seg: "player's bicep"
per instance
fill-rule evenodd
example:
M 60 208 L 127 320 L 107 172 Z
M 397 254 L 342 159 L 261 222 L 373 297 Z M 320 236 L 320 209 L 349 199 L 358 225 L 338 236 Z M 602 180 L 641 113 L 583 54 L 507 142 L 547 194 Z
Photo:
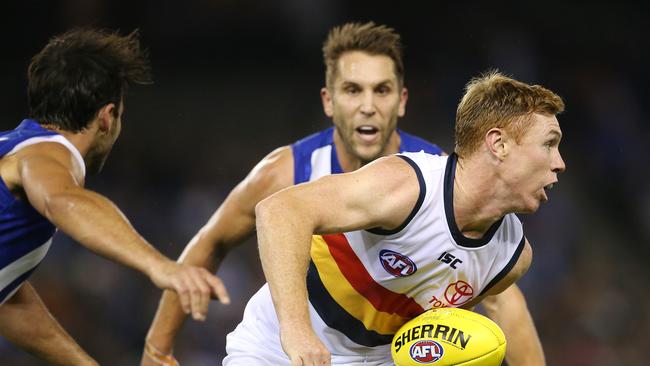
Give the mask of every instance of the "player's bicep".
M 229 194 L 219 208 L 201 230 L 201 234 L 211 242 L 229 246 L 235 245 L 250 235 L 255 227 L 255 207 L 260 201 L 274 193 L 293 184 L 293 157 L 290 147 L 282 147 L 272 152 L 257 164 L 251 171 Z
M 232 205 L 249 214 L 254 218 L 255 207 L 258 202 L 283 189 L 293 185 L 293 156 L 290 146 L 285 146 L 274 151 L 267 156 L 256 165 L 247 176 L 230 194 L 229 199 L 232 203 Z
M 412 167 L 400 158 L 393 156 L 380 159 L 352 173 L 328 176 L 322 178 L 312 183 L 297 187 L 297 191 L 306 191 L 304 199 L 311 207 L 311 212 L 314 218 L 315 233 L 331 233 L 373 228 L 392 229 L 399 226 L 408 216 L 414 207 L 418 197 L 420 188 L 416 174 Z

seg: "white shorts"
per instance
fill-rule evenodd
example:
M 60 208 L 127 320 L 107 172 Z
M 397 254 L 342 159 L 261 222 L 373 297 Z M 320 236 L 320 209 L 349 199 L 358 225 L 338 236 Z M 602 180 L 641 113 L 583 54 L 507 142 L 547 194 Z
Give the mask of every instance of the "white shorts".
M 267 283 L 251 298 L 245 309 L 243 319 L 233 332 L 227 335 L 226 344 L 227 355 L 223 361 L 223 366 L 290 366 L 291 362 L 281 347 L 279 332 L 279 326 L 276 314 L 271 299 Z M 332 354 L 332 365 L 359 366 L 394 366 L 388 347 L 368 353 L 350 354 L 338 354 L 335 346 L 331 339 L 322 339 Z M 317 328 L 324 325 L 311 306 L 310 307 L 312 324 Z M 324 338 L 323 333 L 317 331 L 320 337 Z

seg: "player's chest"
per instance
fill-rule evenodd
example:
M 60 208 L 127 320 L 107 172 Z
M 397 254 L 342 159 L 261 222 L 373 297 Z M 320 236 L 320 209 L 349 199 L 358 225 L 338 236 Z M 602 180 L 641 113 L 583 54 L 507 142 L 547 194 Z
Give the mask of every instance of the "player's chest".
M 386 242 L 370 247 L 365 247 L 361 258 L 369 273 L 378 284 L 394 292 L 404 294 L 416 300 L 423 308 L 440 307 L 459 307 L 476 297 L 491 278 L 491 274 L 494 262 L 494 257 L 489 249 L 468 251 L 458 247 L 441 242 L 422 243 L 418 245 L 401 245 L 397 243 Z

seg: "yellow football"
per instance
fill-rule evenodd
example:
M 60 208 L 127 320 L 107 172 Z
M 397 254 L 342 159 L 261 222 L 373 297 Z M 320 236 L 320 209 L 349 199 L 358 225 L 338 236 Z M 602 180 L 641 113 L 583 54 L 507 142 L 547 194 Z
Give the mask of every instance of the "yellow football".
M 471 366 L 494 366 L 501 365 L 505 355 L 506 347 L 506 340 L 503 332 L 498 325 L 486 317 L 477 313 L 457 308 L 441 308 L 427 311 L 406 323 L 396 332 L 391 345 L 391 353 L 396 366 L 417 366 L 431 364 L 438 366 L 450 366 L 454 365 Z

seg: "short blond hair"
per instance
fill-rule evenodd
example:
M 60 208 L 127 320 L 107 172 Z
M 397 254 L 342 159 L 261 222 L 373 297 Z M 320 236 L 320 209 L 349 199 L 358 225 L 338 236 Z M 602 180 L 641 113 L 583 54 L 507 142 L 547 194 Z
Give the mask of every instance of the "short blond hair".
M 487 132 L 493 128 L 501 128 L 506 130 L 518 143 L 525 133 L 529 117 L 534 113 L 550 115 L 556 115 L 564 111 L 565 104 L 558 95 L 540 85 L 530 85 L 513 79 L 493 70 L 473 79 L 467 84 L 464 95 L 459 104 L 457 109 L 455 129 L 455 152 L 461 157 L 468 157 L 479 149 Z
M 390 57 L 394 63 L 394 70 L 400 86 L 403 86 L 404 71 L 404 67 L 402 59 L 402 47 L 400 35 L 396 33 L 394 29 L 383 25 L 377 25 L 373 22 L 365 23 L 348 23 L 334 28 L 330 31 L 322 49 L 326 71 L 326 84 L 328 88 L 331 87 L 338 71 L 337 68 L 337 63 L 339 59 L 344 53 L 352 51 L 360 51 L 365 52 L 371 55 L 384 55 Z

